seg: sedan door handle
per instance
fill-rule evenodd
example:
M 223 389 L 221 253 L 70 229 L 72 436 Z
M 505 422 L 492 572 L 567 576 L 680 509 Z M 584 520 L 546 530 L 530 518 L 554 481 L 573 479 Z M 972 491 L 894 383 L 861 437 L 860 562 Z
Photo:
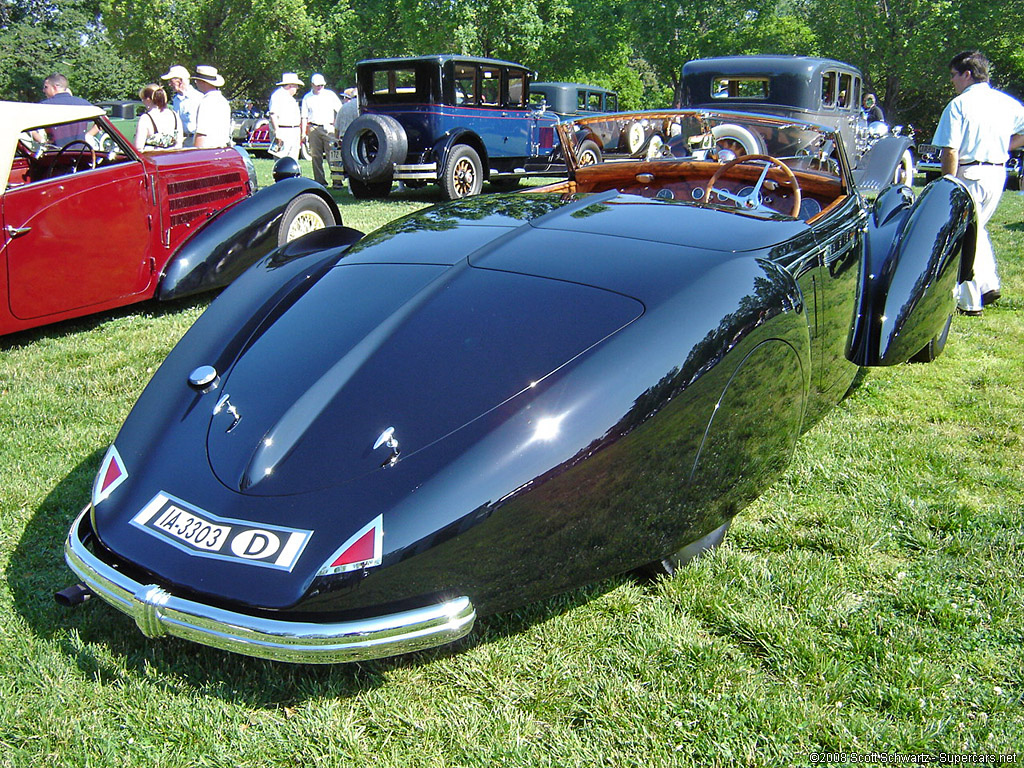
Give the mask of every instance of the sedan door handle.
M 28 233 L 31 231 L 31 227 L 14 227 L 9 225 L 6 227 L 6 231 L 10 238 L 13 239 L 20 236 Z

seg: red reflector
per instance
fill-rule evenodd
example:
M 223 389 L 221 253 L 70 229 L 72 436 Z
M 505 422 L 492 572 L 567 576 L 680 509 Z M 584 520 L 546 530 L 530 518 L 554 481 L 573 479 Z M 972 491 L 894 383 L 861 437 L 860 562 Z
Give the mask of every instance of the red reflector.
M 374 556 L 375 545 L 375 537 L 376 529 L 371 529 L 339 555 L 335 561 L 331 564 L 331 567 L 337 567 L 342 565 L 365 561 L 372 560 Z
M 117 480 L 122 476 L 123 470 L 117 461 L 115 457 L 109 464 L 101 485 L 100 492 L 103 493 Z
M 334 575 L 378 566 L 382 563 L 383 516 L 379 515 L 356 532 L 343 544 L 335 552 L 318 571 L 319 576 Z
M 107 451 L 94 482 L 92 498 L 93 504 L 98 504 L 108 497 L 128 476 L 128 472 L 115 447 L 112 445 Z

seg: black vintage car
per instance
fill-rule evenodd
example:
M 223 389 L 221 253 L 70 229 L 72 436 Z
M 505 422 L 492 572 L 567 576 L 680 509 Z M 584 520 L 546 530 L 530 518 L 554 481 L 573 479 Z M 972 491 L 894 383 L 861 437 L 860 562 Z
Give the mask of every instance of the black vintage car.
M 615 92 L 599 86 L 568 82 L 536 82 L 529 85 L 529 102 L 534 108 L 549 109 L 562 117 L 585 116 L 618 111 L 618 97 Z
M 837 60 L 805 56 L 759 55 L 717 57 L 689 61 L 682 68 L 682 99 L 684 106 L 714 109 L 734 109 L 785 116 L 821 123 L 840 133 L 862 190 L 877 191 L 877 186 L 869 187 L 864 174 L 872 164 L 892 166 L 894 170 L 889 178 L 901 183 L 913 184 L 914 162 L 911 149 L 913 137 L 900 135 L 903 128 L 890 130 L 888 125 L 870 123 L 861 108 L 864 85 L 862 73 L 854 66 Z M 759 146 L 748 146 L 745 136 L 723 136 L 721 140 L 749 152 L 761 151 Z M 872 186 L 878 177 L 872 167 L 870 175 Z
M 132 617 L 146 636 L 174 635 L 240 653 L 289 661 L 334 663 L 390 655 L 453 641 L 469 632 L 475 619 L 638 567 L 663 573 L 720 541 L 734 516 L 784 470 L 800 434 L 846 394 L 859 368 L 933 359 L 947 342 L 955 283 L 971 272 L 976 223 L 971 197 L 959 182 L 940 178 L 915 199 L 908 187 L 890 186 L 869 204 L 857 189 L 839 133 L 794 119 L 701 110 L 594 117 L 559 126 L 570 178 L 536 190 L 450 202 L 412 214 L 366 236 L 337 226 L 281 247 L 231 285 L 184 336 L 151 380 L 99 465 L 91 500 L 70 528 L 65 558 L 83 583 L 62 597 L 68 602 L 91 592 Z M 581 136 L 619 132 L 639 120 L 665 139 L 641 156 L 579 166 Z M 756 138 L 764 152 L 727 158 L 715 141 L 721 128 Z

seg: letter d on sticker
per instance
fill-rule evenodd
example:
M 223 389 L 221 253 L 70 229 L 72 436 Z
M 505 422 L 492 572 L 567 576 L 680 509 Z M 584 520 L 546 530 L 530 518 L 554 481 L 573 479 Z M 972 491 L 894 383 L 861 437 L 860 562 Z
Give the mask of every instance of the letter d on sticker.
M 249 529 L 241 532 L 232 539 L 230 546 L 231 550 L 236 556 L 247 559 L 260 560 L 270 559 L 277 553 L 281 545 L 279 537 L 275 534 L 269 531 L 257 529 Z

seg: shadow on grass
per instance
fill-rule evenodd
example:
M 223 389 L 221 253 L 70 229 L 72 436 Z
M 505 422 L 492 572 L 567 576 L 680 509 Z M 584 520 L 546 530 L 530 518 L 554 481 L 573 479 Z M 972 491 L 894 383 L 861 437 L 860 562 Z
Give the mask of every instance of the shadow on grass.
M 135 315 L 144 315 L 155 317 L 178 313 L 196 307 L 204 307 L 217 296 L 217 292 L 209 292 L 200 295 L 164 302 L 153 299 L 82 317 L 41 326 L 10 334 L 0 337 L 0 352 L 30 346 L 44 339 L 56 339 L 74 336 L 78 334 L 92 331 L 110 321 Z
M 47 496 L 27 524 L 13 552 L 5 574 L 16 610 L 34 635 L 66 655 L 86 677 L 103 684 L 144 682 L 172 694 L 212 696 L 249 707 L 273 709 L 298 705 L 315 697 L 349 697 L 387 683 L 390 672 L 418 667 L 524 631 L 586 603 L 621 584 L 626 577 L 610 579 L 496 616 L 479 619 L 470 635 L 448 645 L 390 658 L 363 662 L 326 665 L 280 663 L 224 652 L 171 637 L 150 639 L 143 636 L 132 619 L 96 597 L 73 609 L 57 604 L 54 593 L 78 581 L 63 559 L 63 547 L 70 525 L 90 497 L 92 482 L 107 447 L 103 446 L 79 463 Z

